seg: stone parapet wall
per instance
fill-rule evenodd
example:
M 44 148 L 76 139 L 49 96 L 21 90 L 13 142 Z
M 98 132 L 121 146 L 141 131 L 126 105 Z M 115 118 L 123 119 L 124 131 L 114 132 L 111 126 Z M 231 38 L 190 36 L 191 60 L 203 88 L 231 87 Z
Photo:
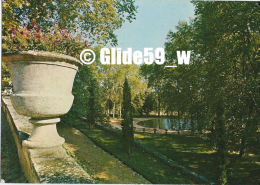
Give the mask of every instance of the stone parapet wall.
M 37 148 L 31 149 L 26 147 L 22 145 L 23 140 L 28 139 L 28 136 L 31 134 L 33 125 L 29 121 L 29 117 L 22 116 L 16 113 L 11 103 L 10 97 L 6 96 L 2 96 L 2 110 L 6 116 L 9 125 L 17 147 L 19 159 L 23 170 L 26 177 L 30 183 L 90 183 L 94 183 L 94 181 L 87 172 L 82 169 L 82 167 L 77 164 L 76 161 L 67 154 L 65 149 L 62 146 L 53 148 L 43 148 L 39 149 Z

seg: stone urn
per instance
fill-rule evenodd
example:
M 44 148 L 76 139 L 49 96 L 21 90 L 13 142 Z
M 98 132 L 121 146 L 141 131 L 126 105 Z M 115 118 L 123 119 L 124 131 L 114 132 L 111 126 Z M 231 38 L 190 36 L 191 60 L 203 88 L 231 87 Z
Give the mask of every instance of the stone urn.
M 28 140 L 23 140 L 23 146 L 30 148 L 45 148 L 61 146 L 64 142 L 64 138 L 60 137 L 57 132 L 56 125 L 60 120 L 59 116 L 66 114 L 70 109 L 72 105 L 74 97 L 72 94 L 72 90 L 74 79 L 78 69 L 83 64 L 78 60 L 69 56 L 51 52 L 39 51 L 22 51 L 20 52 L 3 54 L 3 61 L 6 62 L 8 68 L 11 74 L 11 78 L 13 83 L 13 93 L 11 96 L 11 101 L 14 108 L 18 114 L 30 117 L 29 121 L 33 124 L 33 130 Z

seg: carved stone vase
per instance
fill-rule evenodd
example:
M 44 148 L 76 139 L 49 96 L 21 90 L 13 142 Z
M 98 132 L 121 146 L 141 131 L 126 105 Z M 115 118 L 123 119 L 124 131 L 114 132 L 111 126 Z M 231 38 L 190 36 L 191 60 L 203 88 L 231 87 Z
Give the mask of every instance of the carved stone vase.
M 3 61 L 5 61 L 10 72 L 13 85 L 13 93 L 11 96 L 11 101 L 14 108 L 18 114 L 30 117 L 30 121 L 33 125 L 33 130 L 28 140 L 23 140 L 23 146 L 30 148 L 45 148 L 61 146 L 64 142 L 64 138 L 60 137 L 57 132 L 56 125 L 60 120 L 59 116 L 66 114 L 68 112 L 72 105 L 74 97 L 72 94 L 72 89 L 75 76 L 79 67 L 83 64 L 78 60 L 69 56 L 51 52 L 39 51 L 22 51 L 20 52 L 3 54 Z

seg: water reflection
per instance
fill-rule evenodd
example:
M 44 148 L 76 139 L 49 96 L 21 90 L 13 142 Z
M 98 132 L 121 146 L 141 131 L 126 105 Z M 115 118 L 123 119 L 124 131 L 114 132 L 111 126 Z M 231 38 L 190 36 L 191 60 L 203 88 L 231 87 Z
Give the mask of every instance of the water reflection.
M 160 119 L 153 119 L 145 121 L 142 121 L 138 123 L 139 125 L 150 128 L 164 129 L 171 130 L 189 130 L 190 128 L 190 120 L 185 121 L 181 120 L 180 123 L 178 120 L 162 118 L 158 118 Z

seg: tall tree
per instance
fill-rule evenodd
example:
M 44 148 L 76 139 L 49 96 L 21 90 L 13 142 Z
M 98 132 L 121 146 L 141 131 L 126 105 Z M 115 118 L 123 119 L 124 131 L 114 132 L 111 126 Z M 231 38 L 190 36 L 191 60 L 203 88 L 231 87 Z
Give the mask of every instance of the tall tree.
M 98 99 L 99 99 L 97 90 L 97 84 L 96 80 L 93 76 L 92 74 L 88 74 L 91 76 L 90 81 L 90 83 L 88 87 L 89 98 L 88 101 L 88 112 L 87 116 L 88 128 L 91 129 L 95 124 L 96 120 L 98 116 Z
M 123 91 L 123 100 L 122 115 L 123 119 L 122 123 L 123 127 L 122 126 L 123 146 L 124 146 L 127 153 L 130 155 L 133 144 L 134 139 L 133 124 L 133 109 L 131 101 L 131 91 L 128 82 L 127 78 L 125 78 L 124 86 Z
M 144 100 L 144 103 L 142 107 L 144 113 L 146 113 L 147 117 L 152 110 L 153 112 L 154 106 L 154 101 L 155 101 L 153 97 L 153 95 L 154 94 L 150 93 L 148 94 L 147 94 Z
M 133 100 L 135 100 L 131 103 L 133 104 L 134 110 L 138 110 L 142 105 L 143 101 L 143 99 L 139 97 L 143 96 L 147 88 L 147 85 L 143 78 L 139 75 L 139 66 L 135 65 L 100 65 L 98 68 L 98 73 L 101 77 L 100 82 L 102 84 L 104 97 L 107 98 L 107 106 L 110 110 L 107 112 L 112 112 L 115 118 L 116 115 L 120 117 L 122 111 L 123 91 L 123 86 L 126 74 L 128 77 L 129 86 L 133 89 L 136 89 L 133 91 L 131 91 L 131 95 Z

